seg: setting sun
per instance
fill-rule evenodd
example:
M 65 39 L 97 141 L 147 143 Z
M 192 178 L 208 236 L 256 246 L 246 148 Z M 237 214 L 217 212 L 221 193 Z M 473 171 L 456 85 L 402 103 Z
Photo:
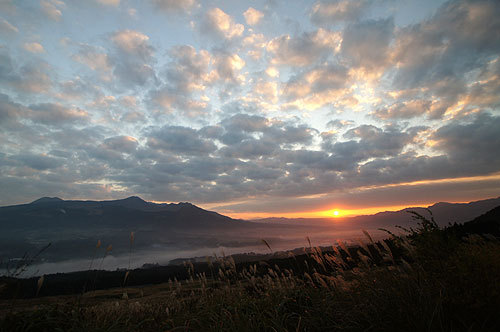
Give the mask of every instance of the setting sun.
M 339 211 L 335 210 L 333 213 L 334 216 L 339 216 Z

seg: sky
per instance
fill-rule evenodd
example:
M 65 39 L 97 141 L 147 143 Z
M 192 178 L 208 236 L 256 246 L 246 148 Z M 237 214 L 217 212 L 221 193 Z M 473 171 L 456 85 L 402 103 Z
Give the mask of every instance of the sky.
M 500 1 L 420 1 L 400 0 L 320 1 L 270 0 L 256 1 L 214 0 L 65 0 L 16 1 L 0 0 L 0 205 L 22 204 L 46 195 L 69 199 L 117 199 L 135 195 L 152 202 L 189 202 L 239 219 L 274 216 L 309 217 L 362 214 L 445 201 L 464 202 L 500 196 Z

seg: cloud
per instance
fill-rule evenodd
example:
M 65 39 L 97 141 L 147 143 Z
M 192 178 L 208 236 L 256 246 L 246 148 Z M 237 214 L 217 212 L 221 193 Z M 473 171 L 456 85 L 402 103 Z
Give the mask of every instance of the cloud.
M 354 66 L 359 67 L 363 67 L 369 70 L 373 70 L 381 67 L 385 67 L 388 59 L 389 46 L 393 36 L 394 24 L 392 19 L 383 19 L 381 20 L 375 20 L 365 21 L 349 25 L 344 31 L 341 48 L 341 52 L 345 59 L 350 62 Z
M 328 1 L 317 1 L 312 7 L 310 17 L 312 22 L 319 25 L 332 25 L 337 24 L 342 21 L 350 21 L 359 19 L 366 8 L 368 1 L 362 0 L 357 1 L 343 0 Z
M 385 107 L 377 110 L 372 113 L 375 117 L 383 119 L 407 119 L 422 115 L 427 113 L 431 109 L 432 101 L 428 100 L 423 100 L 417 99 L 415 100 L 411 100 L 394 103 L 394 104 L 385 106 Z
M 223 53 L 212 54 L 205 50 L 197 50 L 189 45 L 180 45 L 170 49 L 168 53 L 171 59 L 167 64 L 164 72 L 165 84 L 161 87 L 150 92 L 150 98 L 153 104 L 161 107 L 170 112 L 178 110 L 185 115 L 192 117 L 202 115 L 204 111 L 210 108 L 209 100 L 205 93 L 213 87 L 218 87 L 220 97 L 224 98 L 240 86 L 245 79 L 241 72 L 245 65 L 245 61 L 237 54 Z
M 209 68 L 210 64 L 213 60 L 211 54 L 205 50 L 200 50 L 198 53 L 195 48 L 189 45 L 174 46 L 169 52 L 172 59 L 166 70 L 167 82 L 177 93 L 188 94 L 200 90 L 204 90 L 206 86 L 211 84 L 213 77 L 209 72 Z
M 209 33 L 221 38 L 229 40 L 242 35 L 244 31 L 244 25 L 237 23 L 235 23 L 233 18 L 229 15 L 219 8 L 212 8 L 206 12 L 200 27 L 203 33 Z
M 188 12 L 194 7 L 198 5 L 198 2 L 195 0 L 152 0 L 152 3 L 159 9 L 169 14 L 174 13 L 181 13 Z
M 156 73 L 153 67 L 155 62 L 154 53 L 154 49 L 149 43 L 149 37 L 141 32 L 130 30 L 121 30 L 112 35 L 111 40 L 115 46 L 117 51 L 110 59 L 114 65 L 113 74 L 119 78 L 121 84 L 125 86 L 143 86 L 149 81 L 156 78 Z
M 218 78 L 227 81 L 235 82 L 238 78 L 238 73 L 245 65 L 245 61 L 237 54 L 220 54 L 215 57 L 214 64 L 216 68 L 216 71 Z
M 345 105 L 352 106 L 358 102 L 352 97 L 351 84 L 351 79 L 347 68 L 339 65 L 326 64 L 314 67 L 290 78 L 288 82 L 284 85 L 282 96 L 287 103 L 284 107 L 294 107 L 299 109 L 314 110 L 329 104 L 337 108 L 342 109 Z
M 446 115 L 454 116 L 460 113 L 456 108 L 468 100 L 467 94 L 471 92 L 467 81 L 474 78 L 475 73 L 489 67 L 489 62 L 494 58 L 498 57 L 500 38 L 494 31 L 500 30 L 500 3 L 489 1 L 456 1 L 446 3 L 438 9 L 434 16 L 416 24 L 403 28 L 397 33 L 392 52 L 392 57 L 397 67 L 395 71 L 392 85 L 395 90 L 410 89 L 421 89 L 421 99 L 428 99 L 436 101 L 430 108 L 428 112 L 430 118 L 439 119 Z M 493 100 L 485 96 L 485 100 Z
M 6 20 L 2 18 L 0 20 L 0 33 L 6 35 L 19 32 L 18 28 L 10 23 Z
M 52 85 L 52 81 L 48 73 L 51 68 L 49 64 L 41 60 L 36 60 L 33 62 L 26 63 L 19 67 L 11 57 L 7 49 L 0 46 L 0 82 L 3 82 L 7 86 L 14 88 L 17 92 L 32 93 L 44 93 L 49 91 Z
M 294 125 L 290 123 L 282 122 L 272 122 L 265 118 L 260 116 L 244 114 L 237 114 L 233 116 L 225 119 L 218 125 L 221 127 L 210 127 L 206 128 L 201 132 L 208 137 L 217 138 L 227 146 L 220 149 L 220 153 L 227 157 L 253 159 L 257 157 L 266 155 L 268 156 L 280 150 L 280 144 L 310 144 L 313 138 L 314 130 L 304 125 Z M 223 132 L 220 128 L 224 128 Z
M 304 66 L 309 65 L 327 55 L 328 55 L 337 49 L 342 39 L 339 33 L 321 29 L 314 32 L 304 33 L 300 36 L 292 37 L 288 35 L 282 35 L 271 40 L 266 47 L 267 51 L 272 55 L 271 63 L 277 65 Z
M 403 206 L 426 206 L 440 201 L 459 202 L 470 200 L 466 197 L 496 197 L 500 186 L 500 180 L 491 180 L 448 181 L 450 182 L 425 183 L 418 185 L 410 185 L 404 184 L 392 186 L 358 190 L 334 190 L 330 193 L 317 198 L 301 197 L 292 197 L 288 198 L 267 196 L 243 203 L 229 204 L 213 207 L 218 211 L 229 213 L 248 212 L 272 213 L 277 214 L 289 212 L 318 211 L 331 210 L 333 206 L 340 208 L 344 207 L 352 209 L 372 207 Z
M 308 145 L 312 143 L 316 130 L 305 125 L 294 126 L 292 125 L 286 125 L 282 127 L 274 126 L 270 127 L 264 134 L 265 138 L 269 137 L 271 139 L 275 142 L 283 144 L 299 144 Z
M 249 7 L 243 14 L 244 17 L 248 25 L 254 25 L 258 24 L 261 19 L 262 19 L 264 15 L 265 14 L 251 7 Z
M 23 46 L 24 49 L 32 53 L 43 53 L 45 52 L 44 47 L 40 44 L 36 42 L 31 42 L 33 43 L 25 43 Z
M 120 0 L 96 0 L 98 3 L 107 6 L 112 6 L 116 7 L 120 5 Z
M 20 104 L 12 102 L 8 95 L 0 93 L 0 125 L 5 125 L 11 122 L 23 117 L 26 112 L 26 108 Z
M 72 56 L 73 60 L 83 64 L 92 70 L 97 72 L 100 78 L 105 81 L 111 81 L 112 77 L 113 64 L 111 59 L 109 55 L 103 50 L 93 46 L 85 44 L 81 44 L 77 53 Z
M 278 103 L 279 92 L 279 86 L 277 82 L 263 80 L 259 80 L 253 87 L 253 93 L 261 97 L 263 102 L 274 104 Z
M 248 33 L 243 39 L 241 45 L 248 55 L 254 60 L 260 60 L 263 56 L 265 52 L 267 43 L 266 37 L 261 33 Z
M 336 120 L 332 120 L 327 123 L 327 127 L 335 129 L 339 129 L 344 128 L 349 126 L 353 126 L 355 124 L 354 121 L 350 120 L 346 120 L 334 119 Z
M 216 146 L 210 141 L 201 138 L 199 134 L 196 130 L 187 127 L 175 126 L 166 126 L 152 131 L 148 138 L 147 145 L 154 149 L 169 152 L 174 152 L 184 155 L 202 155 L 210 153 L 216 150 Z
M 431 137 L 434 142 L 432 146 L 434 149 L 445 152 L 455 166 L 452 167 L 464 168 L 468 170 L 468 173 L 485 173 L 498 171 L 498 165 L 500 165 L 500 155 L 491 152 L 500 150 L 500 133 L 498 129 L 500 124 L 500 116 L 493 116 L 487 113 L 477 115 L 471 123 L 461 123 L 457 121 L 443 126 L 436 131 Z
M 150 103 L 155 107 L 160 107 L 168 113 L 178 112 L 180 114 L 192 118 L 207 116 L 206 111 L 210 109 L 210 106 L 207 102 L 193 99 L 185 95 L 179 94 L 173 89 L 167 86 L 160 89 L 150 91 L 149 96 Z
M 56 126 L 61 125 L 67 123 L 86 123 L 90 119 L 90 115 L 85 111 L 81 109 L 77 108 L 70 107 L 66 107 L 60 104 L 52 103 L 42 103 L 29 106 L 30 111 L 27 116 L 34 122 L 52 126 Z
M 411 143 L 415 134 L 410 134 L 406 132 L 401 132 L 391 128 L 384 130 L 371 125 L 362 125 L 355 128 L 349 129 L 343 136 L 347 139 L 351 140 L 340 142 L 331 142 L 332 136 L 325 136 L 322 145 L 323 150 L 332 153 L 331 157 L 327 161 L 326 167 L 333 170 L 344 171 L 355 168 L 359 162 L 365 161 L 371 158 L 384 158 L 397 155 L 401 153 L 407 144 Z
M 85 81 L 79 77 L 74 78 L 76 79 L 60 82 L 58 86 L 58 90 L 54 95 L 59 99 L 68 101 L 73 100 L 83 100 L 86 98 L 94 98 L 101 93 L 98 87 L 94 85 L 89 81 Z
M 85 151 L 88 156 L 95 159 L 97 162 L 104 163 L 107 169 L 106 174 L 109 169 L 112 169 L 116 172 L 132 168 L 137 166 L 137 159 L 134 154 L 137 150 L 138 143 L 136 139 L 130 136 L 116 136 L 105 139 L 100 145 L 93 145 L 85 147 Z
M 358 192 L 364 198 L 359 203 L 381 202 L 374 193 L 364 194 L 368 187 L 381 187 L 378 193 L 398 198 L 382 187 L 392 186 L 402 195 L 411 191 L 399 183 L 498 173 L 500 161 L 493 151 L 500 150 L 498 139 L 500 97 L 500 24 L 500 5 L 493 1 L 453 1 L 421 7 L 415 17 L 406 16 L 407 5 L 385 2 L 376 11 L 372 1 L 316 1 L 309 12 L 310 22 L 296 21 L 276 11 L 287 3 L 238 8 L 220 2 L 220 8 L 204 7 L 197 1 L 153 1 L 136 8 L 141 19 L 152 17 L 160 30 L 175 27 L 175 39 L 154 40 L 157 36 L 138 29 L 137 24 L 122 28 L 115 26 L 118 18 L 129 13 L 130 3 L 116 0 L 96 0 L 90 5 L 41 0 L 21 18 L 19 11 L 34 6 L 2 3 L 5 19 L 0 18 L 0 31 L 5 40 L 19 39 L 0 47 L 0 139 L 4 148 L 0 154 L 0 182 L 19 199 L 37 194 L 89 198 L 122 196 L 124 192 L 158 200 L 205 202 L 240 200 L 259 202 L 267 209 L 293 204 L 293 209 L 322 208 L 335 199 L 346 202 Z M 95 8 L 101 8 L 106 24 L 93 27 L 79 42 L 74 30 L 65 28 L 75 16 L 82 25 Z M 32 41 L 48 41 L 45 29 L 32 33 L 42 21 L 62 31 L 54 31 L 56 43 Z M 202 33 L 184 45 L 175 44 L 191 33 L 190 27 Z M 193 19 L 179 21 L 175 16 L 194 13 Z M 498 187 L 482 184 L 488 194 Z M 317 200 L 298 198 L 312 195 L 325 197 Z M 449 186 L 468 192 L 466 186 Z M 172 15 L 162 21 L 160 13 Z M 96 2 L 118 8 L 97 6 Z
M 19 155 L 13 156 L 11 158 L 16 161 L 21 162 L 22 164 L 39 171 L 58 168 L 62 165 L 62 161 L 60 159 L 41 154 L 23 154 Z
M 278 146 L 275 142 L 259 139 L 259 140 L 251 138 L 221 149 L 221 154 L 227 157 L 237 158 L 252 159 L 259 157 L 268 156 L 272 155 L 278 148 Z
M 55 21 L 59 21 L 62 17 L 62 13 L 61 8 L 65 8 L 65 4 L 63 1 L 57 0 L 41 0 L 40 3 L 42 10 L 49 18 Z
M 293 100 L 300 98 L 309 97 L 313 94 L 317 94 L 325 91 L 340 90 L 346 88 L 349 78 L 347 68 L 336 65 L 327 65 L 325 66 L 320 66 L 313 68 L 309 71 L 305 71 L 300 75 L 291 78 L 286 86 L 284 94 L 288 99 Z
M 115 32 L 111 38 L 112 42 L 122 51 L 143 60 L 148 60 L 152 57 L 154 52 L 153 48 L 149 44 L 149 37 L 137 31 L 131 30 L 123 30 L 121 31 Z

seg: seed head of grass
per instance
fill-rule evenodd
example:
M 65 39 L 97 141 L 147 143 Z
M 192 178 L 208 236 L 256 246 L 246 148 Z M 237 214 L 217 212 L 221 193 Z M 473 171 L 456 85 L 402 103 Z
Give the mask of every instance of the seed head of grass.
M 374 242 L 372 238 L 368 232 L 368 230 L 367 232 L 364 228 L 362 231 L 366 237 L 367 237 L 370 242 L 371 243 L 373 244 Z
M 38 296 L 40 290 L 44 282 L 44 275 L 43 275 L 38 279 L 37 283 L 37 287 L 36 296 Z
M 268 242 L 264 239 L 260 240 L 268 247 L 271 253 L 273 253 L 272 249 Z

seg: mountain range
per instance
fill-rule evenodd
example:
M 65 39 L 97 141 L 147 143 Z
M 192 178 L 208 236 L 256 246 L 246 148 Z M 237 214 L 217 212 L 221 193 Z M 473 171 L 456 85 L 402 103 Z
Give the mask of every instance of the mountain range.
M 461 223 L 469 221 L 494 208 L 500 205 L 500 197 L 464 203 L 454 203 L 442 202 L 436 203 L 427 207 L 410 207 L 397 211 L 389 211 L 381 212 L 371 215 L 363 215 L 351 217 L 334 218 L 335 224 L 351 227 L 366 227 L 370 228 L 377 227 L 390 227 L 396 225 L 404 226 L 412 222 L 412 216 L 407 212 L 411 211 L 416 212 L 425 217 L 431 217 L 430 212 L 438 224 L 442 227 L 452 223 Z M 307 223 L 311 225 L 322 225 L 332 223 L 332 218 L 265 218 L 252 221 L 255 222 L 269 224 L 284 224 L 291 225 L 299 223 Z
M 112 245 L 112 256 L 128 256 L 133 249 L 134 255 L 140 255 L 142 260 L 153 262 L 159 253 L 172 259 L 193 251 L 193 255 L 210 254 L 218 248 L 223 247 L 233 252 L 245 252 L 259 247 L 264 249 L 262 243 L 263 238 L 277 250 L 291 249 L 305 245 L 307 235 L 317 245 L 323 245 L 339 239 L 355 238 L 363 228 L 377 234 L 377 227 L 390 228 L 396 225 L 407 226 L 411 223 L 411 215 L 406 211 L 415 211 L 428 217 L 428 209 L 415 207 L 393 212 L 383 212 L 372 215 L 331 219 L 300 219 L 272 218 L 256 220 L 237 220 L 212 211 L 208 211 L 186 202 L 166 204 L 148 202 L 134 196 L 120 200 L 96 201 L 65 200 L 55 197 L 44 197 L 27 204 L 0 207 L 0 261 L 6 261 L 22 257 L 25 252 L 33 253 L 49 243 L 53 244 L 43 255 L 44 262 L 57 262 L 79 259 L 89 259 L 94 254 L 97 241 L 101 241 L 103 248 Z M 438 203 L 428 207 L 439 224 L 443 226 L 451 222 L 462 222 L 470 220 L 500 205 L 500 197 L 468 203 Z M 133 243 L 129 242 L 131 231 L 135 234 Z

